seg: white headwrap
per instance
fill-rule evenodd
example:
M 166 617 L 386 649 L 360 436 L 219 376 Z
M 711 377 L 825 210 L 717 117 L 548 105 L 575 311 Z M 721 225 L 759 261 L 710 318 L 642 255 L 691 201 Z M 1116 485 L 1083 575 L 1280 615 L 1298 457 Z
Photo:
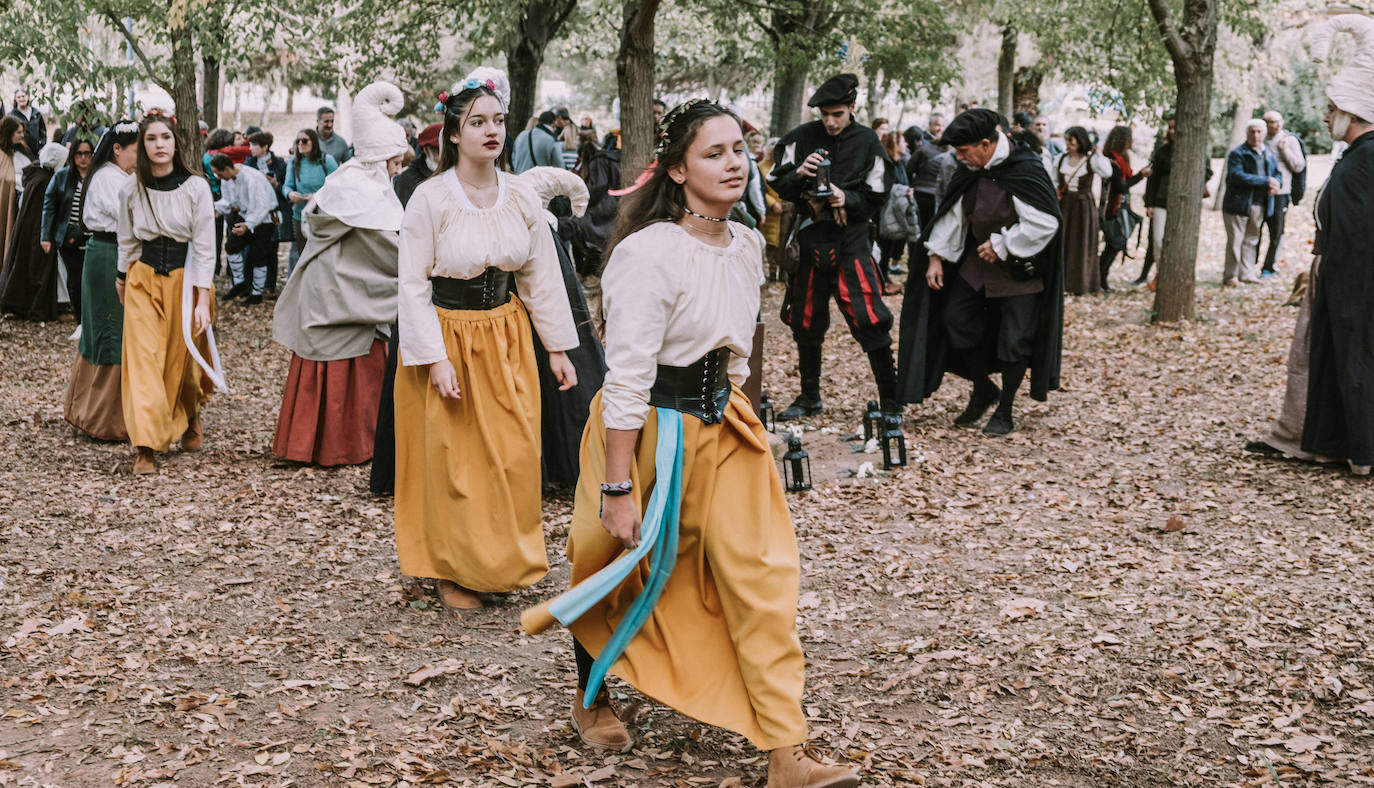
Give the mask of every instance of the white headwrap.
M 503 111 L 508 110 L 510 103 L 510 84 L 506 73 L 498 69 L 485 66 L 479 66 L 472 71 L 461 81 L 453 85 L 449 92 L 451 96 L 462 91 L 468 83 L 474 80 L 479 83 L 491 82 L 489 86 L 501 103 Z
M 354 139 L 354 156 L 327 177 L 322 188 L 312 196 L 311 203 L 324 212 L 350 226 L 366 229 L 399 231 L 403 215 L 403 208 L 393 189 L 386 165 L 387 159 L 404 154 L 408 147 L 404 130 L 392 117 L 404 104 L 403 94 L 394 84 L 377 81 L 364 88 L 354 100 L 351 113 Z
M 1335 34 L 1343 32 L 1354 34 L 1356 40 L 1356 49 L 1353 59 L 1327 83 L 1326 94 L 1339 110 L 1368 121 L 1374 121 L 1374 19 L 1358 14 L 1341 14 L 1332 17 L 1319 27 L 1312 40 L 1311 51 L 1314 62 L 1325 62 L 1330 53 L 1331 41 Z
M 49 142 L 41 148 L 38 159 L 41 166 L 55 171 L 63 167 L 68 159 L 68 150 L 66 146 L 59 143 Z
M 536 166 L 514 177 L 531 185 L 536 194 L 541 205 L 546 205 L 556 196 L 567 196 L 574 216 L 583 216 L 589 204 L 589 191 L 584 181 L 577 175 L 560 167 Z M 557 218 L 545 209 L 545 218 L 556 230 Z

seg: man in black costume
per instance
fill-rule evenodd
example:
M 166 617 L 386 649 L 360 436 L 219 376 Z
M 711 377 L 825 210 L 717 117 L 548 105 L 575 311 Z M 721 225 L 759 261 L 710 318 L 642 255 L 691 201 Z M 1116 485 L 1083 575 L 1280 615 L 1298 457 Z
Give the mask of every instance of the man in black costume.
M 1006 122 L 993 110 L 974 108 L 953 119 L 938 143 L 953 146 L 959 164 L 924 239 L 929 255 L 926 287 L 908 286 L 903 300 L 899 374 L 901 402 L 918 404 L 937 389 L 946 370 L 973 381 L 974 387 L 967 408 L 954 422 L 965 426 L 979 421 L 991 406 L 998 406 L 983 431 L 992 436 L 1013 432 L 1012 404 L 1028 368 L 1031 372 L 1031 397 L 1041 401 L 1058 386 L 1062 336 L 1063 290 L 1062 229 L 1055 191 L 1036 151 L 1010 140 L 1002 130 Z M 989 377 L 1000 371 L 1003 385 L 1000 390 Z
M 882 280 L 872 253 L 867 224 L 879 214 L 893 180 L 890 162 L 874 130 L 855 121 L 858 78 L 850 73 L 828 79 L 808 101 L 820 111 L 821 119 L 794 128 L 777 143 L 769 183 L 776 192 L 797 206 L 800 258 L 797 270 L 790 276 L 782 314 L 798 345 L 801 393 L 777 418 L 783 422 L 822 412 L 820 389 L 823 341 L 830 322 L 829 301 L 834 297 L 853 335 L 868 356 L 885 413 L 900 413 L 891 341 L 892 314 L 881 299 Z M 830 162 L 828 173 L 832 194 L 816 196 L 818 168 L 828 155 Z

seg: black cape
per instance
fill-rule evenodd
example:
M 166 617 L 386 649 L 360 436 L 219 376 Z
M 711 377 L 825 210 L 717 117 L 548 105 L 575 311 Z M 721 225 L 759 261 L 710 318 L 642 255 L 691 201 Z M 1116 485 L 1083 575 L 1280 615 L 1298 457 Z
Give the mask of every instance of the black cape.
M 905 404 L 918 404 L 938 390 L 946 371 L 967 377 L 956 358 L 951 358 L 942 326 L 944 291 L 933 291 L 919 279 L 907 285 L 901 310 L 898 363 L 898 397 Z M 1064 262 L 1061 226 L 1039 256 L 1044 289 L 1032 351 L 1030 395 L 1038 401 L 1046 401 L 1048 392 L 1059 389 L 1064 299 Z M 1057 196 L 1038 154 L 1026 146 L 1015 142 L 1007 159 L 996 166 L 976 171 L 961 165 L 957 168 L 930 226 L 924 229 L 926 242 L 936 222 L 960 201 L 965 192 L 981 178 L 989 178 L 1012 195 L 1036 209 L 1060 218 Z M 946 265 L 946 277 L 959 275 L 956 265 Z M 912 270 L 923 274 L 924 265 L 918 265 Z
M 1307 405 L 1302 441 L 1302 450 L 1335 459 L 1347 459 L 1356 465 L 1374 465 L 1374 311 L 1374 247 L 1370 243 L 1369 227 L 1374 227 L 1374 131 L 1357 138 L 1336 165 L 1318 200 L 1318 239 L 1321 261 L 1314 285 Z
M 831 161 L 830 178 L 832 185 L 846 192 L 845 210 L 851 226 L 877 219 L 893 182 L 893 177 L 890 159 L 874 131 L 854 120 L 837 135 L 831 137 L 820 120 L 797 126 L 780 139 L 774 150 L 774 165 L 767 179 L 769 184 L 781 198 L 795 204 L 801 217 L 810 216 L 811 206 L 805 195 L 814 185 L 814 178 L 801 177 L 796 169 L 811 153 L 823 148 L 827 150 Z M 883 167 L 881 189 L 876 189 L 873 176 L 875 167 Z M 837 233 L 843 229 L 830 225 Z
M 577 374 L 577 386 L 562 392 L 549 364 L 548 353 L 534 331 L 534 344 L 541 386 L 542 446 L 543 481 L 547 485 L 570 486 L 576 483 L 579 475 L 581 441 L 588 417 L 591 400 L 602 387 L 606 370 L 604 351 L 565 242 L 554 232 L 554 241 L 558 254 L 564 283 L 579 337 L 578 347 L 565 351 Z
M 16 218 L 16 226 L 0 272 L 0 309 L 28 320 L 47 322 L 57 319 L 58 247 L 55 243 L 50 252 L 44 253 L 40 246 L 42 212 L 45 192 L 54 171 L 33 162 L 22 171 L 23 196 Z M 80 288 L 80 281 L 67 285 Z

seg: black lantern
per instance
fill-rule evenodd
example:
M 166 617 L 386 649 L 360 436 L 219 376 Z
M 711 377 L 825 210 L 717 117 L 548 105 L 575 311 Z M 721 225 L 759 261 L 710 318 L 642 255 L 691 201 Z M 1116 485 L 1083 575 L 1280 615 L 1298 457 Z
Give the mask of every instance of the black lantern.
M 759 418 L 766 430 L 771 432 L 775 430 L 776 425 L 775 408 L 768 396 L 766 392 L 762 392 L 760 402 L 758 408 L 758 414 Z
M 788 449 L 782 457 L 785 487 L 788 492 L 797 492 L 812 490 L 812 482 L 809 455 L 803 448 L 799 437 L 792 435 L 788 441 Z
M 889 414 L 883 418 L 884 428 L 881 441 L 884 469 L 907 466 L 907 451 L 902 426 L 901 416 L 897 414 Z
M 822 148 L 815 151 L 823 157 L 816 167 L 815 188 L 811 191 L 814 197 L 830 197 L 834 192 L 830 178 L 831 161 L 826 149 Z
M 883 426 L 883 416 L 877 401 L 871 400 L 867 402 L 863 417 L 863 440 L 866 442 L 876 437 L 881 437 Z

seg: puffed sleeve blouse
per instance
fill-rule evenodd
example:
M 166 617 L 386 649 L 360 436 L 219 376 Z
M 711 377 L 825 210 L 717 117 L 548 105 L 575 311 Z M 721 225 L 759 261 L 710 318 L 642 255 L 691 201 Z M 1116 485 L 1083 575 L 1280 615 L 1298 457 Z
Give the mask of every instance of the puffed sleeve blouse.
M 421 183 L 406 206 L 399 239 L 399 315 L 401 364 L 408 366 L 427 365 L 447 358 L 438 316 L 432 301 L 431 277 L 476 278 L 489 268 L 512 272 L 534 328 L 548 351 L 563 351 L 577 347 L 579 340 L 554 243 L 537 198 L 529 185 L 505 173 L 498 173 L 498 196 L 490 208 L 480 208 L 471 203 L 452 169 Z
M 739 223 L 728 223 L 733 239 L 726 247 L 714 247 L 702 242 L 675 223 L 663 221 L 637 231 L 618 243 L 606 265 L 601 281 L 606 322 L 605 352 L 608 369 L 602 390 L 603 422 L 608 429 L 639 430 L 647 419 L 649 394 L 657 376 L 657 365 L 687 367 L 718 347 L 730 348 L 729 378 L 736 385 L 742 385 L 749 375 L 748 364 L 760 303 L 763 249 L 762 236 Z

